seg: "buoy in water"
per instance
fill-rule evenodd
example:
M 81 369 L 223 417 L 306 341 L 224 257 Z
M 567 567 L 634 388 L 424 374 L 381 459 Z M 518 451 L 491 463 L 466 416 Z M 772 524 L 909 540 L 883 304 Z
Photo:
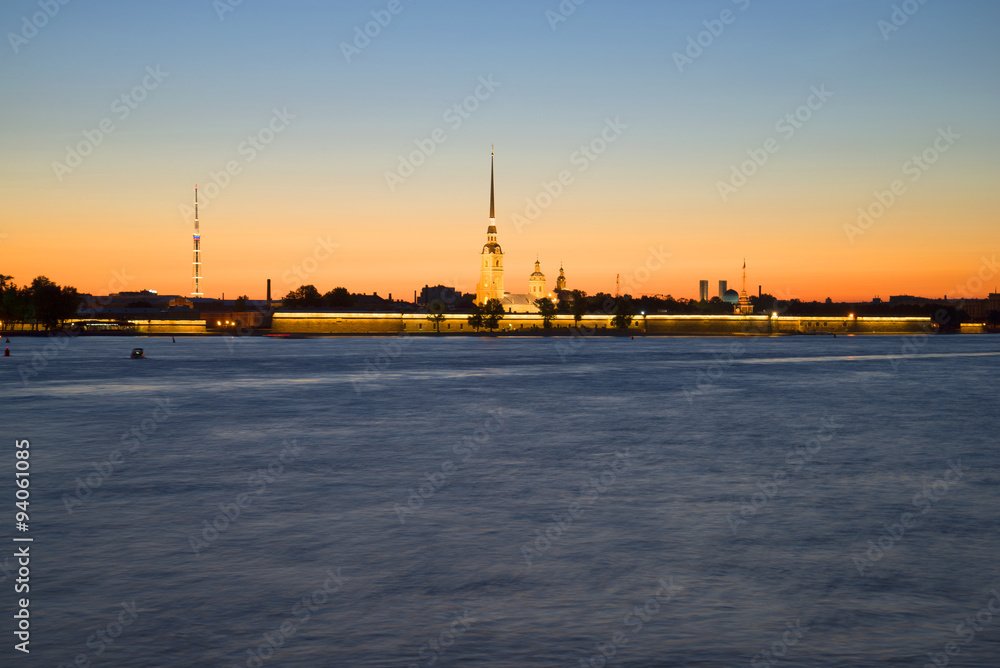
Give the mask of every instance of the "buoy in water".
M 9 348 L 10 347 L 5 348 L 5 357 L 10 357 L 10 353 Z

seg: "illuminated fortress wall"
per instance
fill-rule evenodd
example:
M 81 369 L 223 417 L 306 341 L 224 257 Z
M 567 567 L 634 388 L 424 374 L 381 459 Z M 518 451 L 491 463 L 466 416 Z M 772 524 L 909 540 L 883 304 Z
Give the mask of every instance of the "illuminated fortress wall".
M 631 334 L 670 335 L 745 335 L 799 334 L 914 334 L 934 331 L 930 318 L 838 318 L 750 316 L 697 316 L 656 314 L 648 316 L 636 315 L 629 329 Z M 279 312 L 273 315 L 272 333 L 305 334 L 435 334 L 437 325 L 424 314 L 312 313 Z M 537 314 L 505 314 L 499 330 L 514 333 L 542 333 L 542 318 Z M 467 322 L 468 315 L 447 313 L 440 325 L 441 334 L 469 334 L 475 331 Z M 581 327 L 613 330 L 612 316 L 589 315 L 582 318 Z M 575 326 L 573 316 L 559 315 L 552 320 L 553 329 L 562 330 Z

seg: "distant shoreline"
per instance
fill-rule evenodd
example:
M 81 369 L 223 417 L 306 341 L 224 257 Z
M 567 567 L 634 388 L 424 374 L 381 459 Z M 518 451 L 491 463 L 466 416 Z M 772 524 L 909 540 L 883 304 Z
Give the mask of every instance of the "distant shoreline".
M 84 337 L 181 339 L 202 338 L 258 338 L 287 340 L 345 338 L 502 338 L 584 338 L 596 337 L 609 338 L 734 338 L 757 337 L 773 338 L 788 337 L 824 337 L 831 338 L 857 336 L 917 336 L 929 333 L 923 332 L 846 332 L 842 333 L 785 331 L 756 333 L 752 332 L 656 333 L 594 329 L 583 333 L 562 328 L 548 332 L 448 332 L 436 333 L 432 332 L 310 333 L 274 333 L 261 331 L 240 335 L 228 332 L 184 333 L 100 332 L 34 331 L 0 331 L 0 338 L 48 338 L 62 335 L 71 338 Z M 928 334 L 937 335 L 961 334 L 956 331 L 936 331 Z M 996 334 L 1000 331 L 986 331 L 973 333 Z

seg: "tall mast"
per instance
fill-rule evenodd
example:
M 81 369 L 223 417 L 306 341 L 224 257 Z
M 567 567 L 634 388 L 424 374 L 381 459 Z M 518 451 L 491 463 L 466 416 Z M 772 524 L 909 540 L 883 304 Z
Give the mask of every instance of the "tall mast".
M 193 290 L 192 297 L 199 298 L 203 296 L 201 285 L 201 279 L 200 236 L 200 228 L 198 212 L 198 188 L 196 183 L 194 194 L 195 211 L 194 220 L 193 249 Z

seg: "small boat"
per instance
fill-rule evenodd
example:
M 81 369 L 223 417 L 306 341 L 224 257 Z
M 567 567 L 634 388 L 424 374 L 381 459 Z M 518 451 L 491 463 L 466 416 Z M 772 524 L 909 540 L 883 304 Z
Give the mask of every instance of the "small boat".
M 143 348 L 134 348 L 131 353 L 131 359 L 142 359 L 145 357 Z

